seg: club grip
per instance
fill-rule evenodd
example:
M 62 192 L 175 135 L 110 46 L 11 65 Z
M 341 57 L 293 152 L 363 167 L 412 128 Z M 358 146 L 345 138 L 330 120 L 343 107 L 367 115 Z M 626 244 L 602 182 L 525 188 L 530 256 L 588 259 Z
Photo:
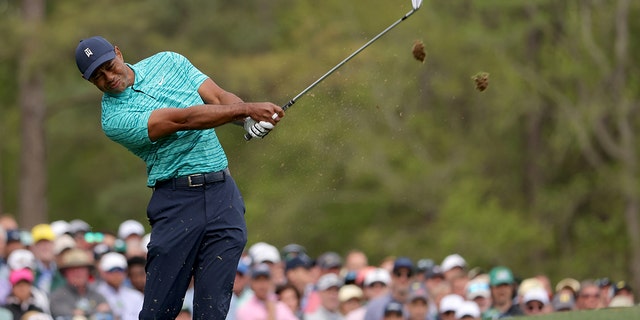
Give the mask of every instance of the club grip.
M 248 141 L 252 139 L 252 137 L 248 132 L 244 134 L 244 137 L 245 141 Z

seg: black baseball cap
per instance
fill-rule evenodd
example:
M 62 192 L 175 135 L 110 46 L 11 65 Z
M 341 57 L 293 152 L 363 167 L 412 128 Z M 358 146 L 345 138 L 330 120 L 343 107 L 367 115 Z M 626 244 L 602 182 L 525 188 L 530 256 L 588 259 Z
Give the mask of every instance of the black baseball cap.
M 102 64 L 115 58 L 115 50 L 114 46 L 101 36 L 96 36 L 81 40 L 76 49 L 75 56 L 77 65 L 83 77 L 88 80 L 96 69 Z

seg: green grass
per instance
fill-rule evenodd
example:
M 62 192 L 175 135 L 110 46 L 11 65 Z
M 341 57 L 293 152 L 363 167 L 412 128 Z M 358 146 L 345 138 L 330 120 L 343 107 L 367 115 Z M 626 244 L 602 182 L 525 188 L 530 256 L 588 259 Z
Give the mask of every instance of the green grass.
M 616 319 L 614 320 L 640 319 L 640 305 L 635 307 L 625 308 L 619 308 L 605 309 L 593 311 L 577 311 L 553 313 L 549 315 L 534 317 L 521 317 L 518 319 L 537 320 L 607 320 Z

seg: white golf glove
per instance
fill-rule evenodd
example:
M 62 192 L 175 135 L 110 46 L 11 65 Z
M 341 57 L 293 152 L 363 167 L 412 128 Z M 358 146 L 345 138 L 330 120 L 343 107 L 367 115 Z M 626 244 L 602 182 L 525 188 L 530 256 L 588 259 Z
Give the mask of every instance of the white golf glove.
M 268 134 L 275 126 L 269 122 L 263 121 L 257 122 L 251 118 L 247 117 L 244 122 L 244 129 L 254 138 L 262 138 Z

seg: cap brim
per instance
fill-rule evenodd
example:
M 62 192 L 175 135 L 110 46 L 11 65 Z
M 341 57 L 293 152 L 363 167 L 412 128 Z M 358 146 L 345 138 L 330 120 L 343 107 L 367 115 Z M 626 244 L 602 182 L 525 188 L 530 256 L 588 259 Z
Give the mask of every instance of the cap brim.
M 91 77 L 93 73 L 98 67 L 104 63 L 113 59 L 116 57 L 114 49 L 104 54 L 93 62 L 85 71 L 83 75 L 83 76 L 87 81 Z

